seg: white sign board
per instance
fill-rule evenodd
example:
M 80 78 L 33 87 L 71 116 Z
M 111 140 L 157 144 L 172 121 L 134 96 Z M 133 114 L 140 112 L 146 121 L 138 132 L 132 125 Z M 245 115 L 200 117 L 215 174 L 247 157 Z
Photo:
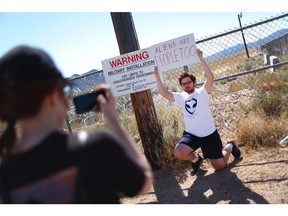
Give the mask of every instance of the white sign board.
M 170 40 L 151 46 L 153 53 L 154 54 L 156 63 L 160 72 L 163 72 L 171 70 L 178 68 L 180 68 L 187 65 L 191 65 L 195 63 L 199 63 L 199 59 L 197 54 L 196 45 L 194 37 L 194 33 L 187 35 Z
M 114 95 L 119 96 L 133 93 L 149 89 L 156 87 L 156 81 L 153 70 L 156 64 L 154 59 L 154 55 L 150 48 L 139 50 L 133 52 L 127 53 L 116 57 L 101 61 L 104 75 L 107 83 L 111 88 Z

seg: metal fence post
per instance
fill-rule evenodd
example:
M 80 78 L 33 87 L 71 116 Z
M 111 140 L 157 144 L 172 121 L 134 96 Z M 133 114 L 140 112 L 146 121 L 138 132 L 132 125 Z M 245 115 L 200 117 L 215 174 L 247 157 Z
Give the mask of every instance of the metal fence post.
M 242 17 L 242 11 L 239 15 L 238 13 L 238 18 L 241 30 L 243 40 L 246 52 L 247 57 L 249 60 L 249 54 L 246 42 L 242 27 L 241 19 Z

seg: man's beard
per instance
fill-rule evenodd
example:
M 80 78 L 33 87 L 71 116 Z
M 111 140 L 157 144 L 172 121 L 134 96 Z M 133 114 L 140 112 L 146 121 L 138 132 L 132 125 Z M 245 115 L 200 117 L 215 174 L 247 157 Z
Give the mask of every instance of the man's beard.
M 195 89 L 195 87 L 191 88 L 184 89 L 185 92 L 189 94 L 193 93 Z

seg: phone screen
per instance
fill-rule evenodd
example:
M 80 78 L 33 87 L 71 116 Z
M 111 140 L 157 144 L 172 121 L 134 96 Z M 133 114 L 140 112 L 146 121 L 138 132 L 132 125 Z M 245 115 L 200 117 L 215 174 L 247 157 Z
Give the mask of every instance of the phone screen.
M 91 111 L 93 109 L 97 109 L 98 104 L 96 100 L 96 99 L 99 94 L 103 94 L 104 96 L 104 90 L 97 90 L 90 93 L 85 94 L 77 96 L 76 95 L 73 99 L 73 101 L 75 108 L 75 112 L 78 114 L 80 114 Z

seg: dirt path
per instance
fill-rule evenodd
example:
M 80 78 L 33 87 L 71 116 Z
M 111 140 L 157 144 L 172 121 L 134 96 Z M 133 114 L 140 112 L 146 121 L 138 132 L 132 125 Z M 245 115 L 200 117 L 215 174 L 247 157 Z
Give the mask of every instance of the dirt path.
M 256 151 L 245 151 L 245 149 L 241 149 L 243 157 L 238 161 L 233 161 L 233 157 L 231 157 L 229 165 L 225 170 L 215 172 L 208 163 L 208 161 L 204 161 L 198 174 L 192 177 L 188 170 L 179 177 L 163 170 L 159 170 L 154 172 L 155 179 L 154 186 L 148 194 L 139 196 L 134 198 L 126 198 L 122 199 L 122 203 L 127 204 L 211 204 L 219 203 L 251 204 L 288 204 L 288 147 L 283 148 L 277 146 L 272 149 L 264 149 Z

